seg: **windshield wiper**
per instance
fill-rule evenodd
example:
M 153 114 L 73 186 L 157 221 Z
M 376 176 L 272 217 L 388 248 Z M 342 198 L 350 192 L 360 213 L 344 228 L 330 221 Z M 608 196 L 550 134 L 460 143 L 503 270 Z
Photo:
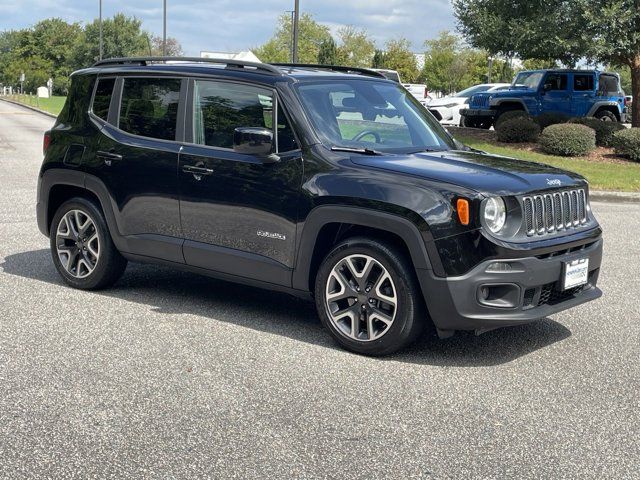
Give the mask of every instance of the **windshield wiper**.
M 413 151 L 411 151 L 412 154 L 419 153 L 426 153 L 441 152 L 446 151 L 446 149 L 438 148 L 421 148 L 421 149 Z
M 379 155 L 383 155 L 383 153 L 379 151 L 372 149 L 368 148 L 346 147 L 335 146 L 331 147 L 331 151 L 337 151 L 355 153 L 374 156 Z

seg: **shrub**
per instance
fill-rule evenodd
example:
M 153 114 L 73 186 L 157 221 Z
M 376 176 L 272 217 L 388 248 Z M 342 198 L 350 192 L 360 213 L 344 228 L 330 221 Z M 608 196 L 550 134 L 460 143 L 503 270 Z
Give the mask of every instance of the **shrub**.
M 511 120 L 515 118 L 521 118 L 523 117 L 531 119 L 531 117 L 528 113 L 523 110 L 509 110 L 499 115 L 495 122 L 495 129 L 501 124 L 506 121 Z
M 570 123 L 581 124 L 593 129 L 596 133 L 596 145 L 604 147 L 611 147 L 614 133 L 625 129 L 623 124 L 616 122 L 607 122 L 596 119 L 592 117 L 582 117 L 578 118 L 570 119 Z
M 543 131 L 540 137 L 540 144 L 544 152 L 551 154 L 565 156 L 577 156 L 586 155 L 595 148 L 595 144 L 596 134 L 594 130 L 584 125 L 576 124 L 557 124 L 546 127 Z
M 632 128 L 626 129 L 616 132 L 613 136 L 613 145 L 617 154 L 623 155 L 628 157 L 634 161 L 640 161 L 640 128 Z
M 538 124 L 542 130 L 543 130 L 549 126 L 557 124 L 562 124 L 568 122 L 570 118 L 569 116 L 561 113 L 548 112 L 544 112 L 537 116 L 535 120 Z
M 535 142 L 540 134 L 540 128 L 536 122 L 529 118 L 525 117 L 517 117 L 500 123 L 496 128 L 497 138 L 499 142 L 512 143 Z

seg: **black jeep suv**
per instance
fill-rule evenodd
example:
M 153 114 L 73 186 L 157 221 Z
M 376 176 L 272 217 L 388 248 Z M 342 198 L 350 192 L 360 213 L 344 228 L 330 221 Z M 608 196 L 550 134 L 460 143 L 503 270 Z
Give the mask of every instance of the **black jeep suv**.
M 73 74 L 69 98 L 54 127 L 44 135 L 45 156 L 39 179 L 37 214 L 39 229 L 50 238 L 53 261 L 64 280 L 75 288 L 96 289 L 112 285 L 122 274 L 128 260 L 166 264 L 228 280 L 314 298 L 323 325 L 343 347 L 365 354 L 387 354 L 409 344 L 430 321 L 442 338 L 458 330 L 483 331 L 532 321 L 600 297 L 597 283 L 602 254 L 601 230 L 590 209 L 588 183 L 579 175 L 542 165 L 488 154 L 466 148 L 451 137 L 416 99 L 399 85 L 365 69 L 304 65 L 274 65 L 222 60 L 150 58 L 104 60 Z

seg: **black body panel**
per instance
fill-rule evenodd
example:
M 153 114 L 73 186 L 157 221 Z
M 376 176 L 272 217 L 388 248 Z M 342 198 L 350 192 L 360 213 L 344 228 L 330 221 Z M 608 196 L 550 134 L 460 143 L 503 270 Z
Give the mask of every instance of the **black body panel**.
M 98 66 L 75 73 L 68 103 L 50 134 L 51 141 L 40 173 L 37 210 L 39 229 L 48 236 L 51 218 L 66 188 L 70 196 L 85 193 L 100 204 L 116 247 L 130 260 L 168 264 L 207 275 L 306 296 L 313 290 L 317 251 L 324 252 L 350 230 L 388 236 L 403 245 L 412 262 L 433 321 L 440 330 L 474 329 L 529 321 L 599 296 L 596 286 L 602 251 L 601 230 L 589 211 L 589 224 L 566 235 L 515 241 L 488 234 L 479 219 L 481 206 L 488 196 L 510 197 L 553 189 L 550 185 L 589 190 L 586 181 L 578 175 L 543 165 L 463 149 L 425 152 L 372 154 L 337 151 L 322 143 L 310 122 L 293 85 L 300 82 L 359 76 L 306 68 L 282 67 L 282 75 L 234 68 L 221 68 L 190 64 L 132 65 Z M 279 154 L 279 161 L 272 162 L 228 149 L 194 144 L 192 136 L 193 94 L 189 91 L 195 80 L 204 78 L 259 85 L 275 92 L 274 98 L 283 105 L 300 149 Z M 562 304 L 523 311 L 498 312 L 459 302 L 455 295 L 470 295 L 477 282 L 486 280 L 483 268 L 489 261 L 517 259 L 527 264 L 528 273 L 513 280 L 522 290 L 534 282 L 546 282 L 560 271 L 562 261 L 578 249 L 588 250 L 592 264 L 591 288 Z M 162 140 L 125 133 L 117 124 L 124 80 L 130 76 L 182 78 L 175 140 Z M 107 122 L 90 113 L 91 95 L 97 77 L 117 77 Z M 472 219 L 466 226 L 459 220 L 455 202 L 459 199 L 468 200 Z M 382 79 L 369 78 L 373 82 L 386 82 Z M 557 260 L 546 259 L 556 253 Z

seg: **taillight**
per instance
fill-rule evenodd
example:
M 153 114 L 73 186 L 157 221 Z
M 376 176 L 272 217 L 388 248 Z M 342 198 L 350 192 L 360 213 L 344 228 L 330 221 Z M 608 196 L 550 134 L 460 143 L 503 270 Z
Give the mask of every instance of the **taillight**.
M 46 154 L 47 151 L 51 141 L 51 137 L 49 132 L 45 132 L 43 140 L 43 154 Z

